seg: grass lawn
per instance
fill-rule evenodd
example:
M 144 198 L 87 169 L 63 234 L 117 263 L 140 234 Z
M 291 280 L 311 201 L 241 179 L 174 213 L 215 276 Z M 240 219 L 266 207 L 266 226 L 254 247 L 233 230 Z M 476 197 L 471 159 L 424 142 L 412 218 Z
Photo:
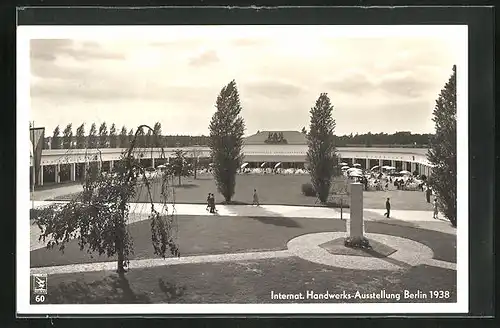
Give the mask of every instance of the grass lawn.
M 209 216 L 179 216 L 177 220 L 179 248 L 182 256 L 229 253 L 286 249 L 287 242 L 295 237 L 308 233 L 334 231 L 345 231 L 345 221 L 334 219 L 288 218 L 278 217 L 231 217 Z M 428 230 L 418 229 L 413 227 L 394 225 L 389 220 L 382 222 L 366 222 L 365 230 L 369 233 L 378 233 L 399 236 L 417 241 L 430 247 L 434 252 L 434 258 L 450 262 L 456 262 L 456 236 Z M 63 254 L 57 249 L 38 249 L 30 252 L 30 266 L 34 267 L 110 261 L 115 259 L 95 254 L 89 254 L 79 248 L 77 240 L 73 240 L 67 244 Z M 141 221 L 129 225 L 129 230 L 133 239 L 135 252 L 130 259 L 141 259 L 155 257 L 151 243 L 150 221 Z
M 396 302 L 392 300 L 356 300 L 271 300 L 271 293 L 306 293 L 312 291 L 319 293 L 359 293 L 379 293 L 384 290 L 388 293 L 402 293 L 405 289 L 413 292 L 420 291 L 426 293 L 432 290 L 449 291 L 450 298 L 438 302 L 456 302 L 456 271 L 426 266 L 420 266 L 400 271 L 371 271 L 349 270 L 312 263 L 295 257 L 290 258 L 220 263 L 190 264 L 157 267 L 144 269 L 134 269 L 121 276 L 109 271 L 49 275 L 48 280 L 48 292 L 45 303 L 86 304 L 95 304 L 116 303 L 120 304 L 143 303 L 255 303 L 342 302 Z M 431 299 L 410 300 L 401 298 L 400 302 L 437 302 Z
M 308 197 L 303 195 L 301 191 L 302 184 L 310 182 L 310 177 L 306 175 L 237 175 L 235 195 L 232 200 L 236 203 L 248 204 L 252 202 L 253 189 L 257 189 L 260 204 L 315 206 L 317 201 L 316 197 Z M 390 196 L 393 210 L 425 210 L 432 211 L 432 204 L 426 202 L 424 192 L 391 190 L 386 192 L 382 191 L 370 191 L 364 192 L 364 208 L 385 208 L 385 199 Z M 183 178 L 181 186 L 177 185 L 177 179 L 173 179 L 176 185 L 175 192 L 175 202 L 180 203 L 206 203 L 207 193 L 214 193 L 218 204 L 225 200 L 218 191 L 212 176 L 204 175 L 197 178 Z M 134 202 L 144 202 L 149 200 L 146 186 L 139 186 Z M 152 183 L 153 199 L 156 203 L 160 201 L 160 183 Z M 63 200 L 71 199 L 72 195 L 65 195 L 54 199 Z

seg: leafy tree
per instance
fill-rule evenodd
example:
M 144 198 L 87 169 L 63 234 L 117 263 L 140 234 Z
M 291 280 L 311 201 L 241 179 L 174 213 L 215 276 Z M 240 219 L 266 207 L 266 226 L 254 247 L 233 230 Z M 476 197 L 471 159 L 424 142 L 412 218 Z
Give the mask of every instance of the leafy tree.
M 188 162 L 186 158 L 186 154 L 183 150 L 179 149 L 174 151 L 174 157 L 170 161 L 168 166 L 167 174 L 171 176 L 177 176 L 180 186 L 182 181 L 181 179 L 183 176 L 186 177 L 191 175 L 192 173 L 191 165 Z
M 115 123 L 112 123 L 112 124 L 109 131 L 109 147 L 112 148 L 117 148 L 118 140 L 117 136 Z
M 96 137 L 97 131 L 96 125 L 97 124 L 93 123 L 92 124 L 89 131 L 88 140 L 88 148 L 94 149 L 97 148 L 98 144 L 97 135 Z
M 100 125 L 99 132 L 99 148 L 107 148 L 108 134 L 107 126 L 105 122 L 104 122 Z
M 117 147 L 120 148 L 124 148 L 128 146 L 129 145 L 127 133 L 127 130 L 125 126 L 123 126 L 120 133 L 118 141 L 119 141 Z
M 226 202 L 230 202 L 235 191 L 236 177 L 237 170 L 239 169 L 242 158 L 243 135 L 245 128 L 244 121 L 240 114 L 242 109 L 235 80 L 232 80 L 227 86 L 223 87 L 218 96 L 216 102 L 216 111 L 212 117 L 209 127 L 210 133 L 209 145 L 214 165 L 213 170 L 216 183 L 218 190 L 224 197 Z
M 334 176 L 338 160 L 337 159 L 334 137 L 335 121 L 332 117 L 333 106 L 330 101 L 329 96 L 325 93 L 321 93 L 314 106 L 310 111 L 310 127 L 307 136 L 308 143 L 307 160 L 310 169 L 311 181 L 321 203 L 326 203 L 330 190 L 332 177 Z
M 145 137 L 145 147 L 149 148 L 154 147 L 154 138 L 151 130 L 148 130 Z
M 131 144 L 134 139 L 135 134 L 134 133 L 133 129 L 132 128 L 129 132 L 128 137 L 128 143 Z
M 136 145 L 138 148 L 145 148 L 146 146 L 146 138 L 144 130 L 141 128 L 137 131 L 136 132 L 137 139 L 136 142 L 137 142 Z
M 53 130 L 53 136 L 51 142 L 51 149 L 60 149 L 61 144 L 60 135 L 60 130 L 59 126 L 55 126 L 57 127 Z
M 161 128 L 161 123 L 157 122 L 156 122 L 153 128 L 154 140 L 154 144 L 153 142 L 154 147 L 163 147 L 163 142 L 161 134 L 162 133 Z
M 129 262 L 129 257 L 133 250 L 132 240 L 126 227 L 130 216 L 130 202 L 136 194 L 139 176 L 151 195 L 150 183 L 145 172 L 133 155 L 133 143 L 125 156 L 116 163 L 116 175 L 110 175 L 100 171 L 96 176 L 90 174 L 86 175 L 83 191 L 70 201 L 63 204 L 54 204 L 37 209 L 33 214 L 34 223 L 38 225 L 41 232 L 39 240 L 45 242 L 48 249 L 58 246 L 59 250 L 64 251 L 66 244 L 72 240 L 77 238 L 80 250 L 110 257 L 117 256 L 117 270 L 122 276 Z M 151 205 L 150 212 L 152 243 L 155 254 L 164 258 L 170 253 L 175 256 L 180 256 L 179 250 L 174 240 L 174 232 L 175 216 L 174 211 L 158 210 L 154 207 L 150 196 L 148 200 Z M 164 206 L 168 206 L 169 188 L 168 179 L 165 175 L 160 187 Z
M 454 65 L 452 70 L 452 74 L 442 90 L 436 102 L 435 108 L 433 112 L 433 120 L 435 124 L 435 134 L 431 141 L 431 146 L 428 152 L 428 159 L 433 166 L 431 175 L 427 181 L 436 193 L 437 197 L 438 207 L 453 226 L 456 226 L 456 196 L 457 192 L 456 135 L 456 66 Z
M 303 134 L 307 134 L 307 131 L 305 127 L 302 127 L 301 132 Z
M 87 141 L 85 135 L 85 124 L 83 123 L 77 128 L 76 133 L 76 148 L 79 149 L 85 149 L 87 145 L 86 146 Z
M 70 122 L 63 131 L 63 149 L 68 149 L 72 148 L 73 138 L 72 128 L 72 124 Z

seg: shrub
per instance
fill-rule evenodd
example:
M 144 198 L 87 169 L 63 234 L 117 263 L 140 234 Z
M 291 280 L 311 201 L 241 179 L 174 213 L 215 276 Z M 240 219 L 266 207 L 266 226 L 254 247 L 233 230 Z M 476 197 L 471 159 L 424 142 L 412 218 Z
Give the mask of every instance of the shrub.
M 310 183 L 305 183 L 303 184 L 302 185 L 302 193 L 306 196 L 316 196 L 316 191 L 314 189 L 313 185 Z

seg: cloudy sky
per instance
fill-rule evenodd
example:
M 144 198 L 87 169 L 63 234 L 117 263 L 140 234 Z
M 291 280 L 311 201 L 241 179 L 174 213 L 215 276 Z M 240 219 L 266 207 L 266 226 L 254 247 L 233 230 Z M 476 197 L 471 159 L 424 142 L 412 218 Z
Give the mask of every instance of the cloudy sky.
M 433 37 L 426 36 L 356 37 L 339 36 L 334 33 L 314 33 L 310 31 L 268 27 L 261 27 L 258 34 L 247 28 L 245 33 L 226 33 L 232 26 L 222 27 L 199 27 L 199 32 L 181 33 L 182 29 L 141 40 L 134 38 L 104 39 L 85 37 L 32 39 L 30 43 L 31 96 L 30 119 L 35 121 L 36 126 L 44 126 L 49 135 L 57 124 L 63 129 L 68 123 L 73 123 L 74 129 L 84 121 L 88 127 L 93 122 L 99 124 L 103 121 L 134 129 L 138 124 L 161 122 L 163 134 L 207 134 L 209 121 L 215 110 L 215 100 L 221 88 L 235 78 L 239 91 L 248 135 L 260 130 L 299 130 L 309 122 L 309 111 L 321 92 L 327 92 L 334 106 L 333 114 L 337 124 L 336 134 L 408 131 L 419 133 L 433 132 L 434 128 L 431 118 L 435 100 L 451 73 L 453 64 L 457 64 L 457 40 L 438 33 Z

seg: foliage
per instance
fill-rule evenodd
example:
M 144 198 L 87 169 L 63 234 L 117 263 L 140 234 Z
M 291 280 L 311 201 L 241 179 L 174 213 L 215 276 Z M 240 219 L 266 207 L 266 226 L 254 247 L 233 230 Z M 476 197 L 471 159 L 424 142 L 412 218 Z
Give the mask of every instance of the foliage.
M 301 133 L 306 135 L 307 133 L 307 131 L 305 127 L 302 127 L 301 132 Z
M 213 162 L 213 172 L 218 190 L 224 197 L 226 202 L 230 202 L 235 192 L 236 174 L 240 166 L 242 158 L 243 135 L 245 127 L 243 118 L 240 115 L 242 109 L 235 80 L 232 80 L 229 84 L 222 88 L 216 100 L 216 111 L 212 117 L 209 127 L 210 133 L 209 145 Z
M 144 170 L 133 155 L 135 139 L 127 152 L 115 165 L 115 174 L 109 174 L 102 172 L 95 174 L 87 174 L 83 186 L 83 192 L 67 203 L 55 204 L 40 208 L 36 211 L 32 211 L 34 222 L 41 230 L 40 240 L 46 243 L 48 248 L 58 247 L 62 252 L 68 242 L 76 238 L 81 250 L 86 250 L 90 253 L 96 253 L 110 257 L 117 255 L 118 272 L 123 272 L 130 256 L 133 252 L 133 242 L 126 228 L 130 212 L 129 203 L 136 193 L 139 177 L 142 177 L 141 182 L 147 189 L 151 206 L 149 217 L 151 224 L 152 243 L 156 255 L 166 257 L 168 252 L 175 256 L 180 256 L 179 250 L 174 240 L 175 214 L 168 211 L 167 205 L 169 194 L 168 178 L 163 177 L 161 193 L 163 201 L 162 212 L 156 209 L 152 201 L 150 184 Z
M 344 241 L 344 246 L 347 247 L 353 248 L 370 249 L 372 248 L 370 244 L 368 239 L 363 237 L 364 238 L 355 238 L 347 237 Z
M 432 171 L 432 175 L 428 182 L 437 195 L 438 208 L 440 208 L 446 218 L 450 221 L 453 226 L 456 226 L 456 218 L 457 170 L 456 118 L 456 66 L 453 66 L 453 71 L 451 76 L 438 97 L 435 108 L 433 112 L 436 133 L 431 140 L 431 147 L 428 153 L 428 159 L 433 166 Z
M 98 144 L 97 135 L 96 137 L 97 131 L 96 124 L 94 123 L 92 123 L 89 132 L 87 144 L 88 144 L 88 148 L 93 149 L 97 148 Z
M 109 147 L 112 148 L 117 148 L 118 140 L 117 136 L 115 123 L 112 123 L 112 124 L 109 131 Z
M 318 195 L 319 200 L 323 203 L 327 201 L 331 185 L 331 180 L 335 173 L 335 168 L 338 164 L 334 139 L 335 120 L 332 117 L 333 107 L 326 93 L 322 93 L 317 100 L 315 106 L 310 110 L 311 118 L 309 132 L 307 135 L 308 144 L 307 159 L 309 166 L 312 184 Z
M 99 132 L 99 142 L 98 147 L 101 148 L 107 148 L 108 137 L 108 133 L 107 126 L 105 122 L 104 122 L 100 125 Z
M 139 148 L 145 148 L 146 146 L 146 140 L 145 133 L 143 128 L 139 128 L 136 132 L 136 146 Z
M 132 128 L 129 132 L 128 137 L 128 144 L 131 144 L 133 142 L 135 134 L 134 133 L 133 129 Z
M 127 133 L 127 130 L 125 126 L 123 126 L 119 135 L 117 147 L 120 148 L 124 148 L 128 146 L 129 145 Z
M 304 183 L 306 184 L 302 184 L 301 190 L 304 195 L 309 197 L 314 196 L 316 196 L 316 192 L 312 184 L 310 183 Z
M 53 131 L 53 136 L 51 142 L 51 149 L 59 149 L 61 148 L 60 135 L 60 129 L 57 125 Z
M 163 147 L 163 140 L 161 134 L 162 133 L 161 128 L 161 123 L 157 122 L 154 125 L 153 129 L 153 133 L 155 137 L 153 143 L 153 147 Z
M 181 183 L 181 177 L 191 176 L 192 172 L 192 169 L 188 162 L 186 158 L 186 152 L 180 149 L 174 150 L 174 157 L 170 160 L 170 164 L 167 167 L 167 174 L 171 176 L 177 176 L 179 180 L 179 186 Z
M 77 128 L 76 133 L 76 148 L 78 149 L 82 149 L 86 148 L 87 138 L 86 140 L 85 133 L 85 124 L 83 123 Z
M 64 149 L 68 149 L 72 148 L 72 141 L 73 141 L 72 125 L 70 122 L 63 131 L 63 137 L 62 142 L 63 140 L 63 147 Z
M 149 148 L 154 147 L 154 141 L 155 141 L 153 137 L 152 132 L 151 130 L 148 130 L 145 137 L 145 147 Z

